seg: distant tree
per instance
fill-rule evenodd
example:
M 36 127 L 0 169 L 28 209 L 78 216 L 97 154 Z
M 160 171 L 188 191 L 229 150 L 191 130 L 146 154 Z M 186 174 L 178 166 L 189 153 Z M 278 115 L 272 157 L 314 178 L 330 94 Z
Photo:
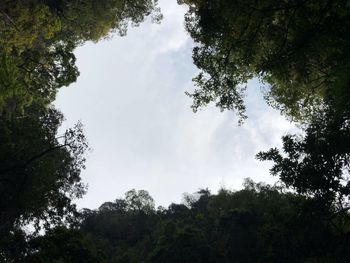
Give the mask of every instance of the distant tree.
M 97 249 L 102 251 L 106 262 L 140 262 L 144 260 L 151 247 L 151 236 L 158 218 L 163 215 L 157 215 L 154 206 L 154 201 L 147 191 L 143 190 L 138 190 L 133 189 L 125 193 L 125 199 L 116 199 L 115 202 L 105 202 L 97 210 L 91 211 L 84 211 L 82 217 L 80 228 L 92 241 L 96 245 Z
M 125 201 L 126 200 L 118 201 L 120 200 L 116 200 L 116 202 L 106 202 L 101 205 L 98 210 L 101 212 L 125 212 L 126 210 L 127 205 Z
M 179 4 L 185 4 L 190 8 L 185 17 L 185 26 L 196 44 L 193 53 L 193 60 L 195 64 L 201 71 L 194 79 L 197 89 L 189 94 L 194 100 L 193 106 L 194 110 L 213 102 L 223 110 L 228 109 L 235 109 L 240 117 L 244 118 L 244 93 L 246 82 L 256 76 L 269 86 L 266 96 L 269 103 L 295 119 L 303 119 L 318 108 L 324 97 L 330 92 L 336 93 L 339 87 L 335 87 L 335 83 L 340 79 L 348 79 L 343 83 L 348 90 L 350 71 L 350 59 L 348 49 L 350 42 L 350 7 L 346 1 L 338 0 L 331 1 L 313 0 L 309 1 L 299 0 L 276 1 L 270 0 L 257 1 L 249 0 L 215 0 L 211 1 L 203 0 L 179 0 Z
M 155 208 L 154 201 L 147 191 L 143 190 L 139 190 L 137 191 L 134 189 L 131 190 L 125 193 L 125 200 L 127 207 L 128 210 L 131 211 L 139 212 L 143 212 L 147 214 L 153 212 L 154 212 Z

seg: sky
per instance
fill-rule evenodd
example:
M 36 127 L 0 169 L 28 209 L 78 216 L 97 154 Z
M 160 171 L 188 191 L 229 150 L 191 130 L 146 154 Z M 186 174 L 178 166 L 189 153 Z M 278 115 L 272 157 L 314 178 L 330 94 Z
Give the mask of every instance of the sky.
M 82 179 L 88 186 L 88 193 L 77 202 L 78 207 L 94 209 L 106 201 L 112 201 L 123 196 L 126 191 L 134 188 L 147 190 L 155 200 L 157 205 L 167 206 L 173 202 L 181 202 L 184 193 L 193 193 L 203 188 L 208 188 L 214 193 L 220 188 L 224 187 L 231 190 L 241 190 L 244 178 L 251 177 L 255 182 L 263 181 L 271 184 L 277 180 L 268 173 L 272 163 L 256 161 L 255 156 L 259 151 L 282 145 L 280 137 L 295 130 L 294 126 L 276 111 L 268 107 L 262 97 L 261 84 L 254 80 L 248 83 L 247 93 L 245 98 L 248 118 L 242 126 L 238 125 L 237 118 L 233 112 L 222 112 L 212 105 L 196 113 L 191 110 L 191 99 L 184 94 L 194 89 L 192 79 L 198 71 L 192 62 L 191 53 L 194 44 L 184 28 L 184 19 L 185 7 L 177 5 L 176 1 L 162 0 L 159 2 L 164 18 L 160 25 L 151 23 L 149 19 L 138 27 L 130 28 L 126 37 L 115 36 L 97 43 L 88 42 L 76 50 L 77 64 L 80 71 L 80 76 L 75 84 L 60 90 L 54 105 L 64 113 L 66 119 L 62 128 L 72 127 L 78 120 L 82 122 L 92 151 L 88 153 L 86 168 L 81 175 Z

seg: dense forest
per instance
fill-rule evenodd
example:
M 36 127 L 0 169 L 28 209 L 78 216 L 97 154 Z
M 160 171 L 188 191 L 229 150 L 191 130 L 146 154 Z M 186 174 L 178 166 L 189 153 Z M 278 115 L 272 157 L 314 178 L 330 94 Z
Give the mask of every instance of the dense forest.
M 145 191 L 128 191 L 124 198 L 102 204 L 97 210 L 84 209 L 81 213 L 79 224 L 71 228 L 60 226 L 49 230 L 45 236 L 39 236 L 30 240 L 25 247 L 11 252 L 26 259 L 26 262 L 340 262 L 348 258 L 349 249 L 343 244 L 346 240 L 341 229 L 332 228 L 329 224 L 348 219 L 341 216 L 334 215 L 323 207 L 317 200 L 309 199 L 293 193 L 285 193 L 282 187 L 257 184 L 247 179 L 242 190 L 234 192 L 222 189 L 214 196 L 206 188 L 193 195 L 185 195 L 183 204 L 172 204 L 167 208 L 159 207 L 155 209 L 152 197 Z M 16 237 L 18 243 L 23 237 L 19 232 Z
M 300 134 L 289 134 L 282 137 L 282 149 L 274 148 L 257 153 L 256 158 L 262 161 L 272 161 L 271 174 L 279 179 L 275 186 L 246 180 L 241 191 L 233 191 L 223 188 L 215 195 L 205 188 L 192 195 L 185 195 L 183 203 L 155 208 L 154 200 L 146 190 L 131 190 L 125 194 L 125 198 L 103 203 L 97 210 L 77 209 L 74 200 L 83 196 L 87 189 L 80 175 L 85 166 L 89 146 L 81 122 L 64 131 L 60 129 L 65 116 L 52 105 L 59 89 L 76 81 L 79 75 L 74 50 L 88 41 L 98 42 L 114 33 L 125 36 L 129 26 L 137 26 L 149 16 L 154 23 L 161 23 L 162 17 L 157 0 L 1 0 L 0 6 L 0 262 L 350 262 L 350 184 L 349 180 L 350 160 L 350 54 L 350 3 L 343 0 L 209 0 L 178 0 L 179 4 L 187 7 L 184 27 L 194 41 L 193 62 L 200 71 L 193 79 L 196 90 L 186 94 L 193 99 L 193 111 L 212 103 L 222 110 L 236 111 L 240 125 L 244 125 L 245 115 L 244 91 L 249 80 L 258 79 L 265 88 L 265 101 L 303 129 Z

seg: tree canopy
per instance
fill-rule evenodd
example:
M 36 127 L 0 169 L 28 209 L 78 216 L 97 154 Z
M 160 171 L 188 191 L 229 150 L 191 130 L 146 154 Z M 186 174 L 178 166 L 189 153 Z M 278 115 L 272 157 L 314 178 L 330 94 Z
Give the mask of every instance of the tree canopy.
M 179 0 L 179 4 L 185 4 L 190 8 L 185 17 L 185 26 L 196 44 L 193 53 L 193 61 L 201 71 L 194 79 L 197 89 L 189 94 L 194 100 L 193 106 L 194 110 L 213 101 L 222 109 L 236 109 L 240 117 L 244 117 L 244 91 L 247 81 L 257 76 L 262 82 L 268 84 L 266 95 L 267 101 L 294 119 L 303 119 L 316 110 L 322 105 L 323 99 L 331 93 L 337 93 L 338 89 L 347 89 L 349 84 L 350 68 L 348 48 L 350 44 L 349 32 L 350 14 L 350 7 L 346 1 L 295 0 L 279 1 L 266 0 L 256 1 L 236 0 L 232 1 L 224 0 Z
M 304 135 L 287 135 L 282 138 L 283 142 L 283 151 L 273 148 L 266 152 L 261 152 L 256 156 L 261 160 L 270 160 L 274 162 L 271 172 L 273 175 L 277 175 L 286 186 L 296 190 L 299 194 L 315 197 L 323 202 L 326 206 L 333 206 L 336 212 L 346 213 L 350 207 L 349 201 L 350 193 L 349 173 L 350 169 L 350 141 L 349 110 L 338 111 L 337 107 L 333 106 L 329 106 L 325 110 L 314 115 L 312 121 L 306 125 Z
M 14 223 L 23 223 L 35 221 L 39 227 L 39 220 L 48 224 L 58 222 L 65 216 L 72 215 L 75 207 L 71 202 L 72 198 L 81 197 L 85 190 L 85 186 L 81 183 L 80 173 L 84 166 L 85 159 L 84 154 L 88 147 L 80 122 L 73 128 L 65 131 L 62 135 L 56 134 L 63 120 L 62 114 L 53 108 L 44 108 L 35 104 L 25 110 L 25 116 L 0 120 L 0 157 L 1 161 L 0 176 L 0 190 L 1 194 L 0 209 L 0 229 L 4 230 L 12 227 Z
M 79 74 L 78 70 L 75 64 L 76 59 L 73 52 L 76 47 L 87 41 L 97 41 L 108 36 L 112 32 L 117 32 L 121 35 L 125 35 L 127 28 L 129 24 L 137 25 L 143 21 L 147 16 L 152 15 L 155 22 L 160 21 L 161 15 L 156 0 L 140 0 L 136 1 L 114 0 L 103 0 L 99 1 L 85 0 L 62 0 L 58 1 L 44 0 L 32 0 L 26 1 L 19 0 L 11 1 L 7 0 L 0 3 L 0 30 L 0 59 L 2 63 L 0 70 L 0 113 L 8 111 L 22 110 L 34 100 L 38 103 L 46 105 L 53 101 L 59 88 L 63 86 L 67 86 L 76 80 Z
M 44 262 L 50 258 L 59 259 L 65 262 L 90 262 L 93 257 L 94 262 L 114 263 L 123 262 L 285 262 L 348 262 L 349 252 L 346 243 L 342 243 L 344 235 L 339 236 L 323 215 L 328 211 L 317 209 L 317 201 L 291 193 L 284 193 L 285 189 L 247 180 L 244 189 L 236 192 L 222 189 L 215 196 L 206 191 L 200 191 L 194 195 L 190 204 L 172 204 L 167 208 L 150 209 L 147 213 L 141 210 L 136 211 L 131 207 L 120 208 L 121 201 L 128 203 L 131 197 L 139 199 L 141 192 L 150 195 L 145 191 L 128 191 L 123 199 L 118 199 L 114 202 L 108 202 L 108 210 L 105 203 L 97 210 L 83 210 L 80 225 L 70 229 L 60 227 L 52 230 L 44 236 L 35 238 L 28 244 L 26 262 Z M 146 201 L 149 197 L 141 199 Z
M 85 0 L 5 0 L 0 2 L 0 143 L 0 188 L 1 192 L 0 213 L 0 226 L 1 234 L 28 222 L 34 223 L 38 230 L 42 224 L 46 227 L 75 216 L 75 206 L 71 203 L 72 199 L 81 197 L 86 188 L 81 181 L 80 172 L 84 169 L 85 155 L 88 146 L 80 123 L 59 135 L 59 128 L 65 117 L 51 105 L 59 88 L 69 85 L 77 79 L 79 72 L 75 64 L 74 48 L 88 41 L 97 41 L 107 37 L 115 31 L 124 36 L 129 24 L 138 25 L 148 16 L 152 16 L 156 22 L 162 18 L 156 0 L 103 0 L 99 1 Z

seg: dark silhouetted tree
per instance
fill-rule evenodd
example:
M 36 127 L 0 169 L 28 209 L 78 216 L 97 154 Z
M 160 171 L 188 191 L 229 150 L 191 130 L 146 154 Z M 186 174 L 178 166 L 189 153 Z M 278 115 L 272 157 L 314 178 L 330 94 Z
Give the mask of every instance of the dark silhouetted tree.
M 193 60 L 195 64 L 201 71 L 194 79 L 197 89 L 189 95 L 195 100 L 193 106 L 195 110 L 213 101 L 222 109 L 236 109 L 240 117 L 244 117 L 245 106 L 243 102 L 245 86 L 248 80 L 257 77 L 269 86 L 266 96 L 269 103 L 296 119 L 303 119 L 316 110 L 322 104 L 324 96 L 331 91 L 336 92 L 335 82 L 344 77 L 349 80 L 350 72 L 350 59 L 348 49 L 350 42 L 350 7 L 346 1 L 338 0 L 331 1 L 315 0 L 308 1 L 300 0 L 275 1 L 271 0 L 256 1 L 249 0 L 179 0 L 179 4 L 186 4 L 189 9 L 185 17 L 185 26 L 196 44 L 193 53 Z
M 13 225 L 34 221 L 38 227 L 40 221 L 47 225 L 60 222 L 65 217 L 73 215 L 76 207 L 70 202 L 74 198 L 81 197 L 85 191 L 85 187 L 81 182 L 80 173 L 84 166 L 85 159 L 84 154 L 88 146 L 80 123 L 73 128 L 67 130 L 61 135 L 57 135 L 58 129 L 63 120 L 62 114 L 51 107 L 47 108 L 32 104 L 25 112 L 24 116 L 0 119 L 0 157 L 1 161 L 0 176 L 0 191 L 1 195 L 0 208 L 0 231 L 10 229 Z

